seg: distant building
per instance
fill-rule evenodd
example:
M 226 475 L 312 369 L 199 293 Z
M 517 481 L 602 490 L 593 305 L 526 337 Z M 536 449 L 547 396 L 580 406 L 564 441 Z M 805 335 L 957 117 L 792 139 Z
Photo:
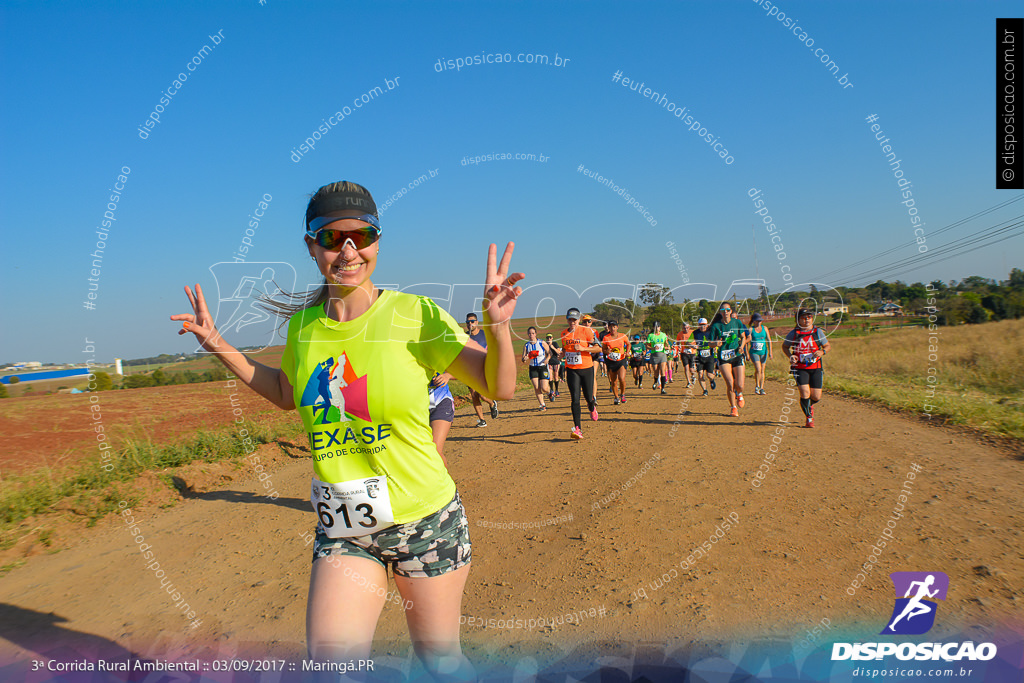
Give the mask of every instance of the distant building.
M 848 305 L 829 303 L 824 303 L 823 306 L 824 316 L 831 316 L 837 313 L 849 314 L 849 309 Z
M 879 313 L 883 315 L 893 316 L 902 314 L 902 308 L 900 305 L 890 302 L 888 302 L 876 309 L 876 313 Z

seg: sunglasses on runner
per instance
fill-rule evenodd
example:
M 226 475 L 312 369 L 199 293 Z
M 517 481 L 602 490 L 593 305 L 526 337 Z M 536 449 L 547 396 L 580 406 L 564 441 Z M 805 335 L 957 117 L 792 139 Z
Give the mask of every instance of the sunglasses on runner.
M 326 249 L 343 249 L 346 243 L 351 242 L 354 249 L 364 249 L 379 240 L 381 231 L 377 218 L 369 213 L 360 216 L 348 217 L 319 217 L 310 221 L 306 234 L 319 246 Z M 372 227 L 346 231 L 334 229 L 325 229 L 326 226 L 337 221 L 351 219 L 369 223 Z
M 379 240 L 379 232 L 372 227 L 353 231 L 345 231 L 330 229 L 319 230 L 312 238 L 315 244 L 325 249 L 335 251 L 342 251 L 349 242 L 355 250 L 365 249 Z

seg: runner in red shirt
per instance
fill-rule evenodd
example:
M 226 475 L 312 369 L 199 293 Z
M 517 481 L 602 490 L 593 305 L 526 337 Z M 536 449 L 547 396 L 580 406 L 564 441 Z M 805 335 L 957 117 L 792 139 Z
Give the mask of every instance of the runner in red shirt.
M 806 428 L 813 428 L 813 405 L 822 399 L 823 373 L 822 358 L 830 349 L 830 344 L 822 330 L 813 325 L 814 312 L 806 309 L 799 309 L 797 316 L 797 326 L 787 334 L 782 347 L 784 354 L 791 357 L 791 371 L 799 388 L 801 408 L 806 416 Z

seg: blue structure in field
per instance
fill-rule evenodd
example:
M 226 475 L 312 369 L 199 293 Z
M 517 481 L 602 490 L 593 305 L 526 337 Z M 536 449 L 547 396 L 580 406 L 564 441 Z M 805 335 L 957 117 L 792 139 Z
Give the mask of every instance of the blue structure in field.
M 19 382 L 27 382 L 46 379 L 56 379 L 61 378 L 87 376 L 90 372 L 88 368 L 76 368 L 72 369 L 17 373 L 0 377 L 0 383 L 6 384 L 10 384 L 13 378 L 18 378 Z

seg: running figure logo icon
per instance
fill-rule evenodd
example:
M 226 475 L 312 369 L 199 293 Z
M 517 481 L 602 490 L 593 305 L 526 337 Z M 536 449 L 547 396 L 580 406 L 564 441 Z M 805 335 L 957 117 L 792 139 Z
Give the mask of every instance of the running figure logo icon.
M 351 421 L 353 417 L 369 422 L 371 418 L 368 411 L 367 394 L 367 379 L 365 375 L 357 377 L 346 354 L 342 353 L 337 358 L 331 357 L 319 363 L 307 381 L 299 406 L 312 406 L 315 419 L 320 412 L 318 424 L 326 424 Z
M 893 583 L 897 597 L 893 611 L 888 624 L 881 634 L 917 635 L 926 633 L 933 627 L 937 610 L 937 600 L 946 600 L 949 583 L 949 577 L 943 572 L 895 572 L 890 575 Z

